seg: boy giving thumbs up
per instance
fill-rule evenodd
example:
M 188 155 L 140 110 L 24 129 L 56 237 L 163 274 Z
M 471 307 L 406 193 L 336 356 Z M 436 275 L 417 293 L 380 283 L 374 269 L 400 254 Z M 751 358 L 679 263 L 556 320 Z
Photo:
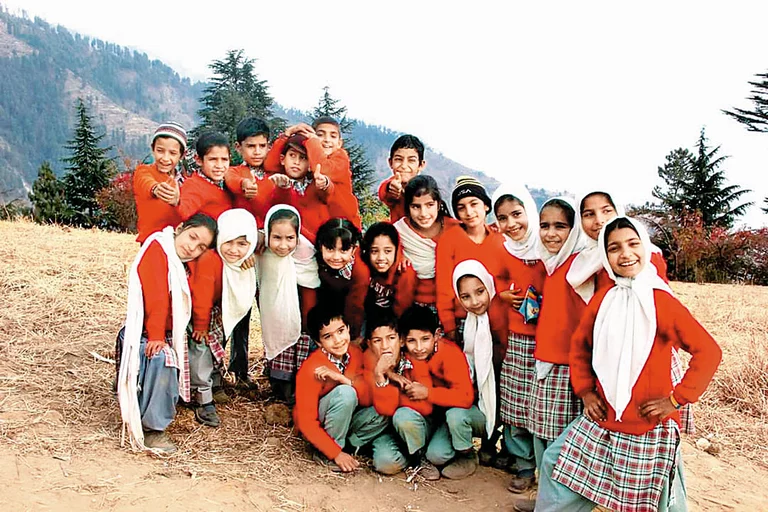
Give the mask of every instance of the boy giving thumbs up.
M 404 188 L 411 179 L 422 172 L 426 166 L 424 158 L 424 145 L 418 138 L 412 135 L 402 135 L 392 145 L 388 162 L 394 176 L 385 180 L 380 185 L 378 191 L 379 199 L 390 208 L 390 222 L 395 222 L 405 216 L 404 199 Z

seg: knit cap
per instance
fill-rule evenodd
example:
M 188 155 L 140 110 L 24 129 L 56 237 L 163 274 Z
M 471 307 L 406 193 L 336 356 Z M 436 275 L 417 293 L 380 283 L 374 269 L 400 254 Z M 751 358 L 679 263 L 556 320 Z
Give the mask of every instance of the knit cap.
M 471 176 L 459 176 L 456 181 L 452 194 L 452 203 L 451 205 L 455 216 L 456 215 L 458 202 L 463 198 L 468 197 L 476 197 L 482 200 L 489 209 L 492 209 L 492 204 L 491 200 L 483 186 L 477 179 Z
M 182 153 L 186 152 L 187 146 L 187 134 L 185 129 L 180 124 L 173 122 L 168 122 L 160 125 L 153 134 L 151 144 L 153 144 L 158 137 L 168 137 L 176 140 L 182 145 Z

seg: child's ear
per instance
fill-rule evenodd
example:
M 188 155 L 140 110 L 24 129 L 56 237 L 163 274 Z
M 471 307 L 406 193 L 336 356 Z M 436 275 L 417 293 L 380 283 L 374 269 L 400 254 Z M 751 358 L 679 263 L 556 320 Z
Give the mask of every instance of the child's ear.
M 179 235 L 183 230 L 183 223 L 179 223 L 181 224 L 178 224 L 174 231 L 175 236 L 176 235 Z
M 283 165 L 284 165 L 285 155 L 286 154 L 281 154 L 280 157 L 280 164 Z
M 435 330 L 435 335 L 434 335 L 436 343 L 440 339 L 442 338 L 443 334 L 442 328 L 438 327 L 436 331 Z
M 203 163 L 202 159 L 200 158 L 198 154 L 194 154 L 194 159 L 197 164 L 197 165 L 202 167 Z
M 426 160 L 422 160 L 419 166 L 419 170 L 420 172 L 424 170 L 427 164 Z

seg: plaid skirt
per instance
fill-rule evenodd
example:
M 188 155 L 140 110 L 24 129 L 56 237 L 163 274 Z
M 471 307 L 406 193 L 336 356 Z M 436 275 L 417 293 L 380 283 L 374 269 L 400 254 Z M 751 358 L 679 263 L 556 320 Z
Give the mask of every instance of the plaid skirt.
M 225 351 L 223 347 L 225 343 L 224 339 L 225 335 L 222 318 L 222 311 L 220 305 L 215 305 L 211 311 L 211 318 L 208 333 L 208 344 L 214 359 L 214 366 L 221 371 L 224 366 Z
M 508 344 L 505 356 L 501 366 L 500 385 L 500 413 L 502 422 L 516 427 L 527 428 L 533 385 L 536 378 L 534 352 L 536 338 L 510 332 L 508 338 Z
M 573 426 L 567 435 L 552 474 L 553 479 L 589 500 L 616 512 L 657 512 L 664 487 L 671 486 L 679 440 L 678 425 L 671 419 L 644 434 L 637 435 L 609 431 L 583 415 Z
M 281 380 L 290 381 L 295 377 L 295 373 L 313 350 L 315 345 L 311 337 L 306 334 L 302 334 L 294 345 L 286 349 L 274 358 L 268 362 L 269 374 L 270 378 Z
M 568 365 L 555 364 L 547 376 L 542 380 L 534 379 L 529 412 L 525 428 L 535 436 L 550 441 L 555 440 L 583 411 L 582 401 L 574 393 L 570 381 L 570 373 Z
M 692 434 L 696 433 L 692 408 L 693 404 L 685 404 L 679 411 L 681 427 L 681 432 L 688 434 Z M 672 348 L 671 371 L 671 378 L 673 387 L 681 382 L 684 374 L 682 366 L 682 362 L 676 349 Z

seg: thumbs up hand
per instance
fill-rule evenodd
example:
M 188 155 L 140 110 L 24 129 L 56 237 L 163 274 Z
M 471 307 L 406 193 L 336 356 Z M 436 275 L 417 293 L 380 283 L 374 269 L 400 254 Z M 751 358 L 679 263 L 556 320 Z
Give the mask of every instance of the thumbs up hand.
M 180 189 L 178 183 L 179 182 L 172 178 L 169 181 L 157 183 L 152 190 L 153 194 L 162 201 L 170 205 L 174 206 L 178 204 L 180 196 Z
M 252 199 L 256 197 L 258 193 L 258 185 L 255 180 L 245 179 L 242 182 L 242 188 L 244 195 L 245 199 Z
M 317 165 L 313 174 L 313 177 L 315 185 L 318 190 L 326 190 L 330 185 L 330 181 L 328 177 L 321 172 L 321 164 L 317 164 Z
M 400 172 L 395 172 L 395 176 L 390 182 L 387 189 L 390 195 L 397 199 L 401 197 L 403 190 L 402 178 Z

